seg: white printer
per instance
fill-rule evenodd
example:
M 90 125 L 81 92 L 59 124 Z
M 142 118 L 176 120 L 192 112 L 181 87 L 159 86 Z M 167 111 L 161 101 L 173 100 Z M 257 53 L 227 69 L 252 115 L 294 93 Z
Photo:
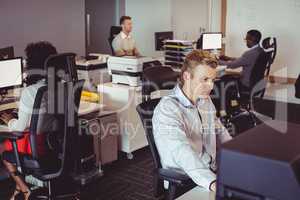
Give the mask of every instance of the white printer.
M 108 73 L 107 64 L 107 60 L 109 56 L 110 55 L 100 54 L 89 54 L 87 57 L 76 60 L 76 64 L 78 76 L 79 79 L 83 79 L 85 80 L 84 89 L 91 91 L 97 91 L 97 85 L 111 81 L 111 77 Z
M 148 67 L 156 65 L 160 65 L 162 64 L 158 61 L 150 57 L 138 57 L 130 56 L 118 57 L 112 56 L 108 58 L 108 63 L 107 61 L 108 69 L 109 72 L 112 76 L 112 82 L 115 83 L 124 84 L 135 87 L 140 85 L 141 83 L 141 78 L 143 70 L 146 66 Z

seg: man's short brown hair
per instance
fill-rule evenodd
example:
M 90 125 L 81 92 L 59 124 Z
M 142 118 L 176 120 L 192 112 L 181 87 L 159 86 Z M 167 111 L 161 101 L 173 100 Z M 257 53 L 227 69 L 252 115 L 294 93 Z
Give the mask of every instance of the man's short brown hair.
M 125 20 L 129 20 L 133 19 L 129 16 L 122 16 L 120 19 L 120 25 L 122 25 L 123 24 Z
M 194 50 L 186 56 L 183 66 L 181 69 L 180 82 L 181 86 L 182 85 L 184 84 L 183 75 L 185 71 L 190 72 L 193 77 L 194 69 L 200 65 L 205 65 L 215 69 L 218 65 L 218 62 L 215 56 L 214 56 L 210 53 L 208 51 L 198 50 Z

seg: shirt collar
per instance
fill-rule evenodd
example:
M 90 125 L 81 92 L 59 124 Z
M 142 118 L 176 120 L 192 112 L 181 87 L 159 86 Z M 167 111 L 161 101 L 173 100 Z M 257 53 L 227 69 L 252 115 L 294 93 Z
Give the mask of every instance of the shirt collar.
M 177 84 L 174 89 L 173 92 L 174 90 L 174 94 L 175 96 L 178 100 L 184 107 L 188 107 L 189 108 L 194 107 L 194 106 L 191 102 L 185 95 L 179 85 L 180 84 Z
M 192 104 L 192 103 L 186 96 L 183 92 L 180 86 L 179 85 L 178 83 L 173 90 L 174 95 L 177 99 L 184 107 L 189 108 L 193 108 L 198 106 L 204 103 L 205 103 L 206 99 L 199 97 L 197 100 L 196 105 Z
M 121 38 L 124 39 L 130 39 L 131 38 L 131 34 L 130 34 L 127 36 L 122 30 L 121 33 Z
M 259 47 L 259 44 L 256 45 L 250 48 L 251 50 L 256 48 Z

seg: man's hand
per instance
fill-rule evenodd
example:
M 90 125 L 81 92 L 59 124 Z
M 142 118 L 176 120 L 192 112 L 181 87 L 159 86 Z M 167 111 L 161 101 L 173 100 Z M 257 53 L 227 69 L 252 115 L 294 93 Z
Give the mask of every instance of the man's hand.
M 219 57 L 220 60 L 229 61 L 233 60 L 235 59 L 224 55 L 222 55 L 220 56 Z
M 9 121 L 14 118 L 11 114 L 5 113 L 4 113 L 0 115 L 0 119 L 2 119 L 7 125 Z
M 212 192 L 216 192 L 217 187 L 216 182 L 215 182 L 211 184 L 210 189 Z

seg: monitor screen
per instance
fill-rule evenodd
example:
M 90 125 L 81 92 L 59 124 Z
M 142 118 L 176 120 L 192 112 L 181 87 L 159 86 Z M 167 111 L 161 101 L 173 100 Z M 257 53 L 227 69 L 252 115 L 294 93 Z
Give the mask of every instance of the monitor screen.
M 163 49 L 164 43 L 164 41 L 167 40 L 173 40 L 174 38 L 174 33 L 171 31 L 167 32 L 156 32 L 155 35 L 155 47 L 156 51 L 161 51 L 165 49 Z
M 1 69 L 0 78 L 0 89 L 8 88 L 16 86 L 21 86 L 23 78 L 22 77 L 22 58 L 13 58 L 15 59 L 0 60 L 0 71 Z
M 0 59 L 7 59 L 14 58 L 14 49 L 11 45 L 10 47 L 1 48 L 0 51 Z
M 222 33 L 205 33 L 203 34 L 203 38 L 202 49 L 205 50 L 210 50 L 221 49 L 222 47 Z

